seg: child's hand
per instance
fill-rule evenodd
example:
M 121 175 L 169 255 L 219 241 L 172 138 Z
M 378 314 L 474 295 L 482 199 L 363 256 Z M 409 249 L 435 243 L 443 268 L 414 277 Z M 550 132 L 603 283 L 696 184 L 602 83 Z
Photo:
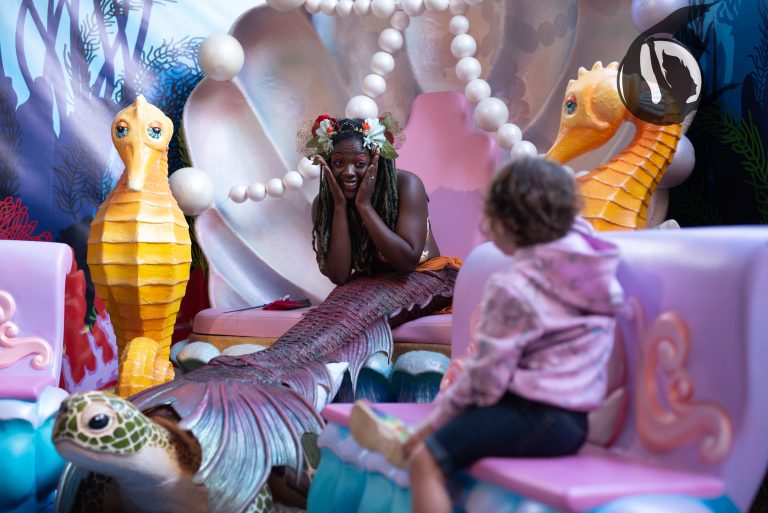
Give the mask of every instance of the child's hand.
M 403 454 L 405 459 L 408 460 L 420 443 L 434 431 L 434 429 L 431 424 L 427 423 L 419 427 L 408 439 L 403 445 Z

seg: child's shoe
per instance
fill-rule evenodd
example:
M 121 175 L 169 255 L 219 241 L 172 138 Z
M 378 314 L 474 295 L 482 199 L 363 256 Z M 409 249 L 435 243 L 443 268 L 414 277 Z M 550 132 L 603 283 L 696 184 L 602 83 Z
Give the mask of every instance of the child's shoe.
M 404 468 L 407 464 L 403 452 L 403 445 L 410 435 L 409 427 L 399 419 L 374 408 L 368 401 L 356 401 L 352 409 L 349 420 L 349 428 L 352 435 L 359 444 L 367 449 L 381 453 L 389 462 L 398 467 Z

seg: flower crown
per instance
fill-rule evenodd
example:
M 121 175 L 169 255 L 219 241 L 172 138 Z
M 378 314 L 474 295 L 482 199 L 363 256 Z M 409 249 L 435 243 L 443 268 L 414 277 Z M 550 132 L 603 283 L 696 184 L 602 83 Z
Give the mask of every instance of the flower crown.
M 360 132 L 363 137 L 363 147 L 372 152 L 380 148 L 380 156 L 389 159 L 395 159 L 398 155 L 395 148 L 401 146 L 405 138 L 397 134 L 399 126 L 392 116 L 388 114 L 377 118 L 368 118 L 364 119 L 354 118 L 337 120 L 327 114 L 319 115 L 315 120 L 310 130 L 309 139 L 305 144 L 304 153 L 310 156 L 319 154 L 325 157 L 329 156 L 333 149 L 333 137 L 339 133 L 346 132 Z

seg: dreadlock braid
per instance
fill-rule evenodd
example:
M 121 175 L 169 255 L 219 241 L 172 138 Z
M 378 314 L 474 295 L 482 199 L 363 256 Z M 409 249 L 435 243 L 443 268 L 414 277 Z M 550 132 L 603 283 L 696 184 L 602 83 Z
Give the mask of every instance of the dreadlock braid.
M 383 221 L 393 231 L 396 225 L 398 210 L 397 173 L 394 159 L 379 158 L 377 177 L 372 199 L 372 205 Z M 330 187 L 323 174 L 320 184 L 318 207 L 313 226 L 313 246 L 320 269 L 325 272 L 325 264 L 330 244 L 330 240 L 334 201 Z M 369 273 L 371 269 L 376 253 L 376 249 L 367 231 L 363 226 L 362 220 L 352 201 L 347 203 L 347 212 L 352 250 L 352 270 L 356 273 Z

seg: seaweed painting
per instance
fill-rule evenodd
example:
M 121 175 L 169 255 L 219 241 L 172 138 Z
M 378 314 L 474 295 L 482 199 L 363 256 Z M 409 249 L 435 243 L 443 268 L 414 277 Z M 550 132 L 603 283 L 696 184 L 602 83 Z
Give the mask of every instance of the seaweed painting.
M 55 239 L 73 246 L 78 266 L 86 272 L 88 312 L 93 311 L 94 293 L 86 262 L 86 248 L 91 219 L 110 191 L 122 167 L 112 149 L 110 126 L 114 114 L 141 93 L 164 111 L 179 126 L 185 100 L 203 76 L 196 56 L 203 38 L 186 36 L 151 42 L 150 23 L 157 9 L 170 8 L 178 0 L 17 0 L 18 9 L 15 13 L 15 53 L 18 69 L 12 80 L 7 74 L 0 57 L 0 197 L 22 195 L 32 217 L 58 235 Z M 179 150 L 179 140 L 176 136 L 171 143 L 169 162 L 171 171 L 184 166 Z M 6 10 L 4 16 L 14 15 Z
M 700 225 L 768 223 L 768 161 L 766 154 L 768 143 L 768 32 L 768 0 L 746 3 L 733 0 L 721 0 L 715 4 L 710 17 L 690 23 L 680 37 L 699 59 L 703 72 L 703 97 L 694 121 L 687 134 L 696 149 L 696 165 L 689 180 L 670 191 L 670 215 L 686 226 Z M 758 32 L 759 40 L 755 46 L 743 51 L 748 35 Z M 744 53 L 749 57 L 738 60 Z

